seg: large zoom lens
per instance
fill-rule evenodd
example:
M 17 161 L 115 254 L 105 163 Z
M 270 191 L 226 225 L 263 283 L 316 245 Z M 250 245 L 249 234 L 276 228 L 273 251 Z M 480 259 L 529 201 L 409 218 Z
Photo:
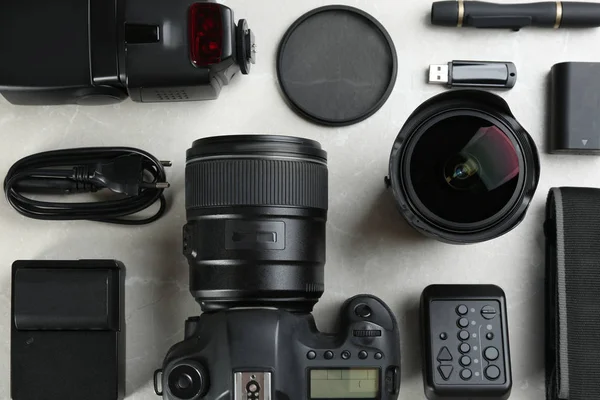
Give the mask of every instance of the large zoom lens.
M 401 212 L 413 227 L 425 234 L 450 243 L 470 243 L 488 240 L 504 234 L 516 226 L 523 218 L 537 185 L 539 177 L 539 163 L 534 141 L 512 115 L 506 103 L 497 96 L 486 92 L 465 90 L 445 93 L 428 100 L 412 114 L 396 139 L 390 161 L 390 184 Z
M 208 138 L 196 141 L 187 153 L 186 180 L 186 206 L 188 223 L 184 228 L 183 249 L 190 266 L 190 291 L 206 312 L 235 307 L 276 307 L 295 311 L 310 312 L 322 294 L 324 287 L 325 234 L 328 200 L 328 176 L 326 156 L 319 143 L 309 140 L 284 136 L 246 135 Z

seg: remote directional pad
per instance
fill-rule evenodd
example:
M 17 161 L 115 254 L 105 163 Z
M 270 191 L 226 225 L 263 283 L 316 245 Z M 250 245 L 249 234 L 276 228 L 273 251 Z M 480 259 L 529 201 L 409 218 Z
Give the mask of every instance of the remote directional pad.
M 451 361 L 454 359 L 453 358 L 448 348 L 447 347 L 443 347 L 440 351 L 438 355 L 437 360 L 441 362 L 447 361 Z
M 422 301 L 422 327 L 429 327 L 423 331 L 426 349 L 425 354 L 431 354 L 425 360 L 426 366 L 427 394 L 430 399 L 439 399 L 464 397 L 469 398 L 484 397 L 492 399 L 507 399 L 512 385 L 511 377 L 504 298 L 504 294 L 499 287 L 488 285 L 433 285 L 424 291 Z M 495 391 L 499 396 L 489 395 Z

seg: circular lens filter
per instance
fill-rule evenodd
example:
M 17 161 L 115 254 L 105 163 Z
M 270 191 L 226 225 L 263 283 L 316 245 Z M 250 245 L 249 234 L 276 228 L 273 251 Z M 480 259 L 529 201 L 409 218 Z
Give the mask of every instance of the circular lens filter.
M 288 30 L 280 43 L 277 64 L 278 79 L 283 93 L 294 110 L 302 116 L 316 123 L 329 126 L 347 126 L 361 121 L 372 115 L 385 103 L 393 88 L 397 73 L 397 58 L 394 45 L 387 31 L 375 18 L 361 10 L 347 6 L 334 5 L 318 8 L 307 13 L 298 19 Z

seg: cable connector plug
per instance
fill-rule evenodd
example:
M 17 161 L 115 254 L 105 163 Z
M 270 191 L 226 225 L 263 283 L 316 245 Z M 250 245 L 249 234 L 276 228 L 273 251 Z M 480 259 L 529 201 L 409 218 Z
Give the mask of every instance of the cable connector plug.
M 88 181 L 99 188 L 106 188 L 114 192 L 130 196 L 134 196 L 140 194 L 143 189 L 165 189 L 170 187 L 169 182 L 144 182 L 144 158 L 136 154 L 131 154 L 118 157 L 110 161 L 96 164 L 95 168 L 89 176 Z M 163 166 L 171 164 L 167 162 L 162 162 Z

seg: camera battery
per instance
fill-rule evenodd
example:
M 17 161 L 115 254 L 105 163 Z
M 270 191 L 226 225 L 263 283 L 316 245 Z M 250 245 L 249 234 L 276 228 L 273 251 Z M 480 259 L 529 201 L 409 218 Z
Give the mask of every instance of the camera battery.
M 114 400 L 124 398 L 124 365 L 122 308 L 124 268 L 117 261 L 99 260 L 83 260 L 79 261 L 17 261 L 13 264 L 12 281 L 11 372 L 11 398 L 17 400 L 59 399 L 64 400 Z

